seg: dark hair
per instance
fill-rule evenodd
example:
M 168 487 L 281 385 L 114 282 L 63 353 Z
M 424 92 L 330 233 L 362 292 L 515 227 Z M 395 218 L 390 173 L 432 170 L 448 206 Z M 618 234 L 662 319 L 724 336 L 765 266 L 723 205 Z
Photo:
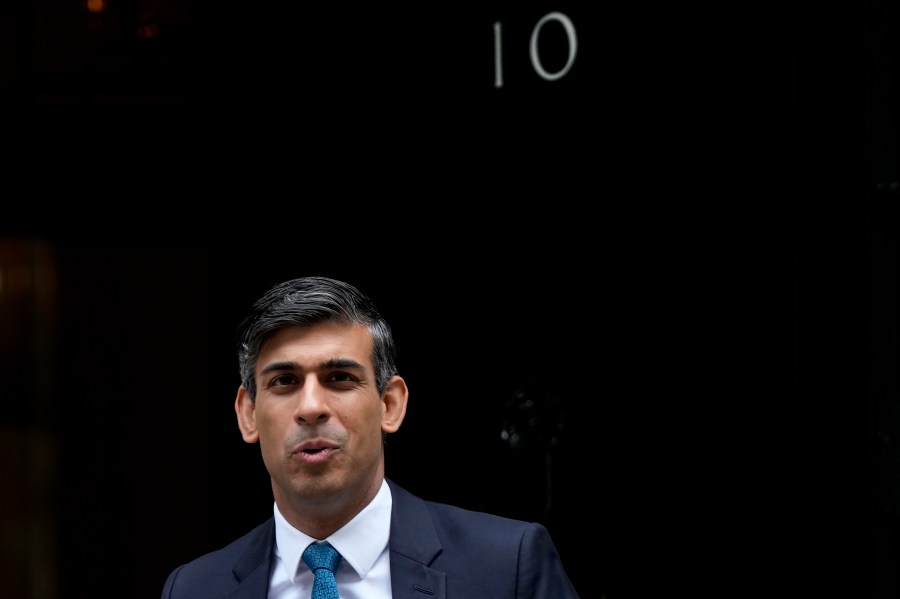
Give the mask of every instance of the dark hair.
M 291 326 L 311 326 L 319 323 L 332 321 L 367 326 L 373 340 L 372 361 L 375 369 L 376 385 L 379 394 L 383 393 L 389 381 L 397 372 L 395 362 L 396 350 L 392 332 L 388 324 L 381 316 L 373 302 L 357 288 L 345 282 L 325 277 L 310 276 L 292 279 L 275 285 L 253 304 L 251 310 L 237 328 L 237 347 L 241 383 L 247 390 L 252 400 L 256 399 L 255 369 L 261 345 L 269 335 L 283 328 Z

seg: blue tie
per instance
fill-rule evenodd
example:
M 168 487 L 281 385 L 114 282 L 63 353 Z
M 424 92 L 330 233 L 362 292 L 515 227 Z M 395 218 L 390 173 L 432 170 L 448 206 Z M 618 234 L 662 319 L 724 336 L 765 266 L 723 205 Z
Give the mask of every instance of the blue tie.
M 315 577 L 312 590 L 311 599 L 340 599 L 334 574 L 341 560 L 341 556 L 328 542 L 323 543 L 311 543 L 302 554 L 302 559 L 313 572 Z

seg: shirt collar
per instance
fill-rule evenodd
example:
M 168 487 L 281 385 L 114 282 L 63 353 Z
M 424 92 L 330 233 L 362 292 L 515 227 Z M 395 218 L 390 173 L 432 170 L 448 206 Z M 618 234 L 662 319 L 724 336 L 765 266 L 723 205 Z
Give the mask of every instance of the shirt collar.
M 351 567 L 360 578 L 364 578 L 372 567 L 388 543 L 392 503 L 392 499 L 387 482 L 383 479 L 379 491 L 370 503 L 348 523 L 326 539 L 342 555 L 341 569 L 345 563 Z M 292 580 L 296 578 L 303 552 L 308 545 L 317 540 L 303 533 L 288 523 L 275 504 L 274 509 L 276 551 L 285 563 L 291 573 Z

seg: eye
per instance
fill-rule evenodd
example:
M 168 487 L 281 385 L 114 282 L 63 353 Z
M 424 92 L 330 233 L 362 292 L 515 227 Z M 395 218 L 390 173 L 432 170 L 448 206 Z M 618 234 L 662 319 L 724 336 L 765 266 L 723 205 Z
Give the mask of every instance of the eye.
M 269 381 L 269 387 L 276 387 L 289 385 L 296 384 L 297 380 L 295 376 L 288 374 L 280 374 Z
M 356 377 L 349 373 L 344 371 L 337 371 L 330 374 L 327 378 L 328 382 L 337 383 L 352 383 L 358 381 L 357 377 Z

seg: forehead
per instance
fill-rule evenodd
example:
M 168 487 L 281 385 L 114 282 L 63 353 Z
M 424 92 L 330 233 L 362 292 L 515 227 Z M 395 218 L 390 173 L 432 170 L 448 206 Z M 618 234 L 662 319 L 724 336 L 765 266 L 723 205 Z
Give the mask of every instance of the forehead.
M 292 361 L 306 366 L 310 366 L 319 362 L 337 357 L 345 357 L 352 358 L 363 364 L 370 364 L 373 342 L 368 329 L 362 325 L 333 322 L 325 322 L 311 326 L 290 326 L 279 330 L 268 336 L 261 346 L 257 362 L 257 368 L 265 367 L 266 364 L 275 361 Z

